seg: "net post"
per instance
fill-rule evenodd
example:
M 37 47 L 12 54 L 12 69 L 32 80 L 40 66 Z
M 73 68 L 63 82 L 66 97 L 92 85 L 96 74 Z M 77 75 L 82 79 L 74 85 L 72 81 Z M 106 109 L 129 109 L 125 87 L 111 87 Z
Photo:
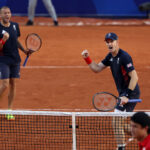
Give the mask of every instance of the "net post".
M 76 150 L 76 120 L 75 116 L 76 118 L 75 112 L 72 112 L 72 135 L 73 141 L 72 146 L 72 150 Z

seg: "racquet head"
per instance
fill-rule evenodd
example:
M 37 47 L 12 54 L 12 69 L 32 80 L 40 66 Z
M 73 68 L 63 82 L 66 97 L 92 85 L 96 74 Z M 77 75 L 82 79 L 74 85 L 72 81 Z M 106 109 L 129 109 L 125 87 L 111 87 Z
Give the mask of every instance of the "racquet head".
M 38 51 L 40 48 L 42 44 L 42 41 L 39 35 L 35 33 L 31 33 L 27 35 L 25 42 L 27 49 L 33 52 Z
M 94 106 L 96 110 L 101 111 L 105 111 L 103 112 L 108 111 L 109 111 L 113 110 L 116 106 L 118 102 L 118 101 L 117 97 L 109 93 L 105 92 L 99 92 L 101 93 L 96 93 L 93 97 L 92 102 L 93 100 L 93 106 Z

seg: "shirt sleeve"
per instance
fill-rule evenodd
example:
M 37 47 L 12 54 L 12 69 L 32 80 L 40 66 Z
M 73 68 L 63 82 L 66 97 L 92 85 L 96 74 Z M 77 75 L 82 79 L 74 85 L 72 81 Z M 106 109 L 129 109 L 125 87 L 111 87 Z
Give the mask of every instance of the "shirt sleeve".
M 122 59 L 122 63 L 127 73 L 128 71 L 128 73 L 134 70 L 134 67 L 132 59 L 130 55 L 126 53 L 123 57 Z
M 20 37 L 20 29 L 18 23 L 16 23 L 17 36 Z
M 111 54 L 109 53 L 101 62 L 106 66 L 110 66 L 110 64 Z
M 3 34 L 0 34 L 0 39 L 3 38 Z

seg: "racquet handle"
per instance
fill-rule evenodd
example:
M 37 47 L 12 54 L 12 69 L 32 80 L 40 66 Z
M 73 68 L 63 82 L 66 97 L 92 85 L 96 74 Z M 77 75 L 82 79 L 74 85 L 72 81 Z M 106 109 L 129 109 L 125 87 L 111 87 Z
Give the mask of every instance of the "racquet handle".
M 143 100 L 139 99 L 129 99 L 128 103 L 129 102 L 130 103 L 141 102 Z
M 29 55 L 27 55 L 25 60 L 23 64 L 24 68 L 25 67 L 29 57 Z

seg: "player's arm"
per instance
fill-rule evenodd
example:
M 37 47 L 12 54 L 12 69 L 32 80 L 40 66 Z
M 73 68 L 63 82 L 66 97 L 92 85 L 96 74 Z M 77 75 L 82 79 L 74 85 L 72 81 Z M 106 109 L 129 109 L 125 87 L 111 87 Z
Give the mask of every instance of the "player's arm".
M 133 65 L 132 59 L 130 55 L 126 55 L 126 57 L 124 57 L 123 61 L 125 62 L 123 62 L 126 72 L 128 72 L 128 77 L 129 75 L 130 79 L 128 87 L 125 92 L 124 94 L 125 94 L 122 100 L 123 104 L 127 103 L 128 101 L 128 96 L 129 98 L 131 94 L 135 88 L 138 81 L 138 77 Z
M 128 88 L 129 89 L 133 91 L 135 88 L 137 84 L 138 80 L 138 76 L 135 70 L 133 70 L 127 74 L 130 76 L 130 79 L 131 77 Z
M 30 55 L 32 52 L 29 50 L 25 50 L 24 48 L 18 39 L 17 40 L 17 44 L 19 49 L 27 55 Z
M 0 51 L 3 47 L 3 46 L 5 43 L 9 38 L 9 33 L 5 32 L 3 35 L 3 36 L 0 40 Z
M 27 52 L 22 45 L 18 39 L 17 40 L 17 44 L 19 49 L 26 54 Z
M 98 64 L 97 65 L 94 61 L 93 62 L 89 56 L 89 52 L 87 50 L 83 50 L 82 54 L 81 52 L 82 56 L 86 62 L 89 66 L 92 71 L 96 73 L 100 72 L 104 69 L 107 67 L 102 63 L 101 62 Z
M 96 73 L 100 72 L 107 67 L 102 63 L 101 62 L 98 64 L 94 63 L 96 62 L 91 62 L 93 63 L 89 64 L 90 69 L 94 72 Z
M 128 88 L 126 92 L 125 96 L 119 98 L 121 98 L 121 104 L 123 104 L 123 105 L 127 103 L 128 102 L 128 98 L 127 98 L 132 92 L 135 88 L 137 84 L 138 80 L 138 78 L 137 74 L 135 70 L 133 70 L 127 74 L 130 76 L 130 80 Z

